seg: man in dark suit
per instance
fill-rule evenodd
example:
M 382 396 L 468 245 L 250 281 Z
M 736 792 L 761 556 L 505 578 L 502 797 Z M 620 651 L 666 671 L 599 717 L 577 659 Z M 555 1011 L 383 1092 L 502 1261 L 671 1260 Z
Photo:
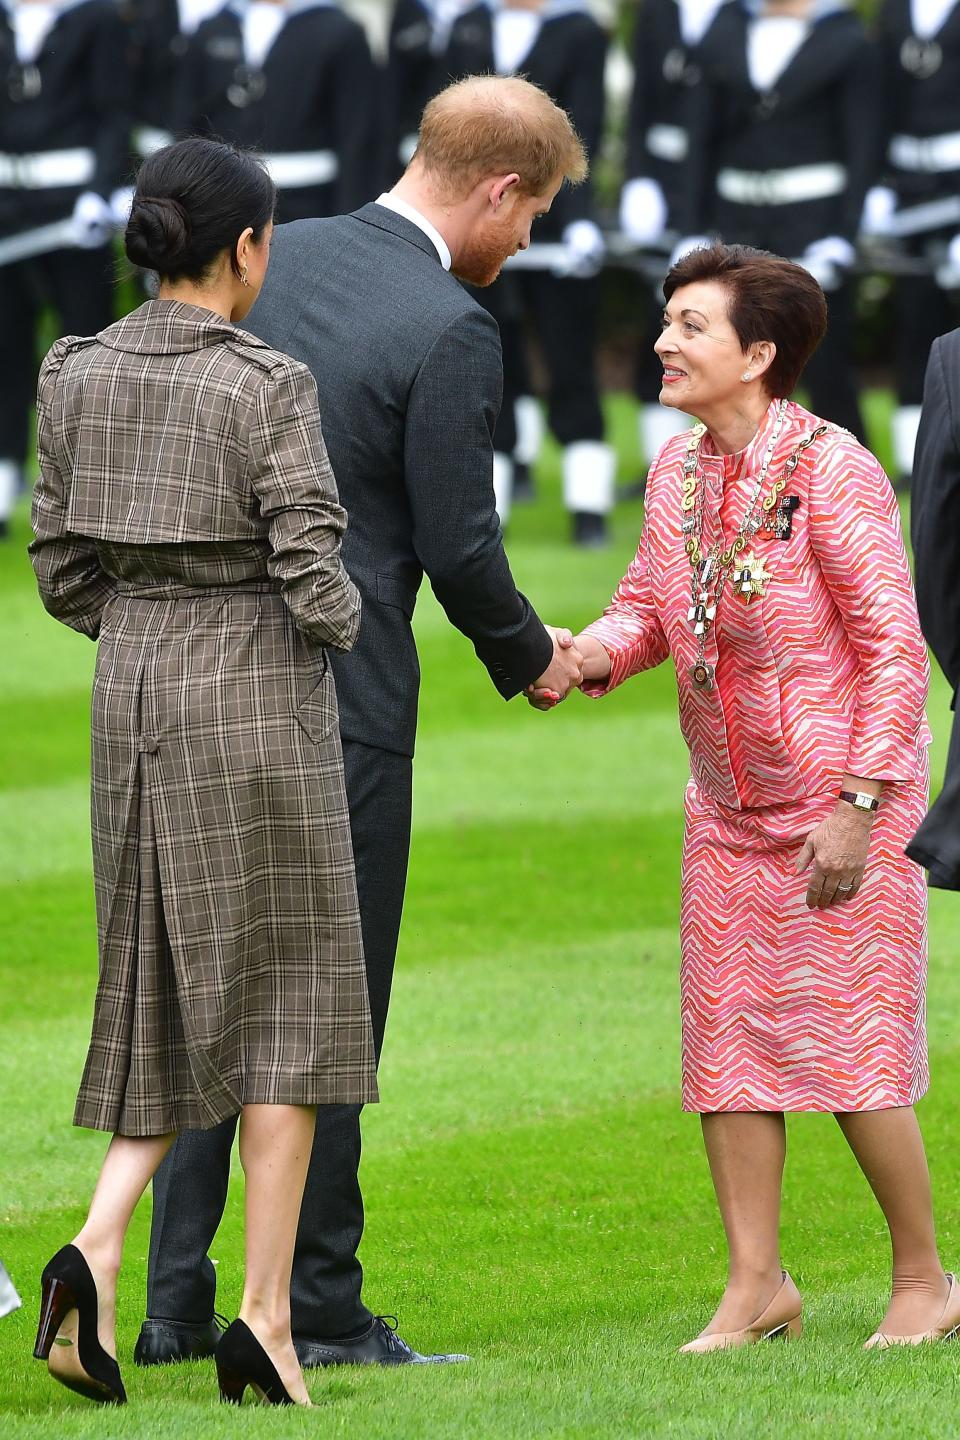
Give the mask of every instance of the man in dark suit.
M 960 890 L 960 644 L 960 328 L 933 342 L 928 362 L 913 476 L 911 529 L 915 560 L 918 605 L 924 634 L 953 691 L 954 722 L 943 789 L 906 853 L 928 869 L 932 887 Z
M 296 222 L 274 231 L 270 271 L 249 325 L 259 336 L 309 365 L 319 386 L 325 437 L 349 521 L 342 557 L 363 598 L 361 637 L 350 657 L 330 657 L 336 677 L 372 1016 L 378 1054 L 386 1019 L 406 877 L 419 672 L 411 619 L 424 572 L 452 623 L 469 637 L 500 694 L 509 700 L 535 682 L 563 695 L 580 681 L 580 655 L 544 625 L 513 583 L 494 509 L 492 440 L 501 399 L 502 375 L 497 324 L 452 277 L 480 286 L 492 283 L 508 255 L 528 245 L 533 220 L 548 210 L 565 177 L 579 182 L 587 171 L 584 151 L 566 116 L 543 92 L 519 79 L 481 78 L 448 88 L 425 111 L 416 155 L 395 189 L 351 216 Z M 418 1355 L 360 1300 L 362 1273 L 356 1254 L 364 1223 L 359 1178 L 360 1107 L 319 1108 L 315 1147 L 305 1192 L 291 1294 L 293 1329 L 301 1364 L 405 1363 L 456 1358 Z M 206 1253 L 225 1206 L 233 1121 L 215 1130 L 182 1135 L 155 1183 L 147 1319 L 138 1341 L 136 1359 L 146 1365 L 210 1353 L 215 1343 L 215 1273 Z

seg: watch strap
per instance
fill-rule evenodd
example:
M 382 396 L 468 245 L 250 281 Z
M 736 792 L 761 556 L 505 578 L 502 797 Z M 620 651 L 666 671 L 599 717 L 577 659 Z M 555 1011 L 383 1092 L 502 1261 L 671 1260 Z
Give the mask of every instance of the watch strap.
M 879 807 L 879 799 L 864 792 L 855 792 L 842 790 L 839 795 L 839 799 L 845 801 L 861 811 L 877 811 Z

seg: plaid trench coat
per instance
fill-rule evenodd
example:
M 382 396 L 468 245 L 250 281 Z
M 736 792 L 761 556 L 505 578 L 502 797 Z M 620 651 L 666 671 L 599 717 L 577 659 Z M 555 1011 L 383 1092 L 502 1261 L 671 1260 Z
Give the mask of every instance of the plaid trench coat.
M 44 606 L 64 623 L 99 640 L 92 706 L 92 830 L 101 968 L 91 1042 L 75 1113 L 76 1124 L 139 1137 L 214 1125 L 249 1103 L 362 1103 L 377 1099 L 374 1055 L 334 686 L 324 647 L 348 651 L 358 634 L 361 602 L 338 557 L 345 522 L 320 430 L 314 381 L 305 367 L 204 309 L 173 301 L 152 301 L 95 337 L 58 340 L 42 366 L 38 399 L 40 478 L 34 499 L 32 557 Z

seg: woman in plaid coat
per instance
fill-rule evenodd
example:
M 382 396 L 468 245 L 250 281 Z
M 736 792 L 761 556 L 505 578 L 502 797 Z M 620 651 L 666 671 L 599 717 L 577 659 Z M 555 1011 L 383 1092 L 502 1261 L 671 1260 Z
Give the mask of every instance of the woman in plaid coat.
M 206 140 L 189 140 L 159 152 L 142 167 L 126 240 L 129 258 L 161 275 L 159 297 L 95 337 L 58 340 L 42 366 L 38 403 L 40 467 L 31 552 L 44 605 L 56 618 L 99 641 L 92 710 L 92 822 L 101 972 L 90 1047 L 76 1110 L 75 1123 L 114 1133 L 88 1218 L 78 1237 L 47 1265 L 38 1353 L 62 1382 L 98 1400 L 126 1399 L 115 1358 L 113 1307 L 123 1236 L 135 1205 L 177 1131 L 213 1125 L 241 1111 L 241 1158 L 247 1177 L 247 1269 L 241 1316 L 222 1339 L 217 1355 L 222 1394 L 239 1399 L 247 1382 L 276 1403 L 308 1402 L 289 1329 L 289 1274 L 317 1103 L 370 1103 L 378 1094 L 334 688 L 324 649 L 350 650 L 358 633 L 361 602 L 338 557 L 345 520 L 321 435 L 314 382 L 306 368 L 234 326 L 253 305 L 267 267 L 275 190 L 264 170 L 248 156 Z

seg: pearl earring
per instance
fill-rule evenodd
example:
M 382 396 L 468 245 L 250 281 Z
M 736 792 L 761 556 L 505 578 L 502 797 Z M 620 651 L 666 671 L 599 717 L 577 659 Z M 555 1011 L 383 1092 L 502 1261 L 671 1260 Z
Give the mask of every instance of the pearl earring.
M 752 379 L 752 372 L 748 370 L 743 373 L 742 378 L 743 383 L 749 383 Z

